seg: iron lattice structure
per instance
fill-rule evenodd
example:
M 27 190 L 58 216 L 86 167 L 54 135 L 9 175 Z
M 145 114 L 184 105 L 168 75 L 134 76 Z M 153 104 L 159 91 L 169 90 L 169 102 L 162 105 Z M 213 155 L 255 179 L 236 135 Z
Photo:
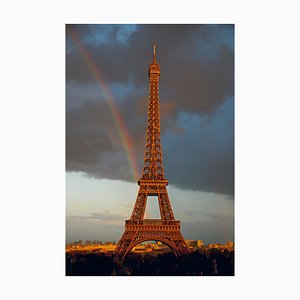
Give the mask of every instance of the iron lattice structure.
M 148 110 L 148 119 L 147 126 L 143 173 L 141 179 L 138 181 L 139 189 L 134 208 L 130 219 L 125 221 L 125 230 L 115 250 L 115 257 L 117 261 L 122 262 L 130 250 L 138 244 L 144 241 L 155 240 L 160 241 L 166 244 L 172 249 L 176 256 L 190 253 L 187 246 L 180 231 L 180 221 L 175 220 L 168 195 L 167 189 L 168 181 L 164 176 L 164 172 L 162 156 L 162 150 L 160 138 L 160 119 L 159 98 L 158 89 L 160 73 L 160 69 L 159 65 L 156 61 L 156 49 L 154 44 L 153 49 L 153 60 L 150 65 L 148 74 L 150 83 L 150 88 Z M 145 210 L 148 196 L 157 196 L 160 211 L 161 219 L 144 219 Z

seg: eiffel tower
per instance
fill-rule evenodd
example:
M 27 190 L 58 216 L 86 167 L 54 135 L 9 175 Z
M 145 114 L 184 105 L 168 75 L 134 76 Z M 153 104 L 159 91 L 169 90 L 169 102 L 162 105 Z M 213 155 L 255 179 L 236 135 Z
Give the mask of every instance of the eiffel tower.
M 162 150 L 160 138 L 160 115 L 158 89 L 158 85 L 160 74 L 160 69 L 159 65 L 156 61 L 156 46 L 153 44 L 153 60 L 149 68 L 150 89 L 148 109 L 148 122 L 147 126 L 143 173 L 141 179 L 138 181 L 139 189 L 134 208 L 130 219 L 125 221 L 125 230 L 115 250 L 115 260 L 119 262 L 123 262 L 126 256 L 134 246 L 144 241 L 150 241 L 154 240 L 162 242 L 169 246 L 177 257 L 181 255 L 190 253 L 187 246 L 180 231 L 180 221 L 176 220 L 173 213 L 167 191 L 168 180 L 164 176 L 164 171 L 162 157 Z M 157 196 L 161 219 L 144 219 L 145 210 L 148 196 Z

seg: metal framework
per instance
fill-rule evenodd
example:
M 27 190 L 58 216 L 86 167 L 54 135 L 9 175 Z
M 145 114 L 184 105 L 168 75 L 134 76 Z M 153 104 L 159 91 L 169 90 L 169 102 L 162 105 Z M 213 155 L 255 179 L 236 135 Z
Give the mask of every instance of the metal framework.
M 172 249 L 176 256 L 190 253 L 187 246 L 180 231 L 180 221 L 175 220 L 166 188 L 168 181 L 164 176 L 164 171 L 162 157 L 162 150 L 160 138 L 160 113 L 159 104 L 158 85 L 160 74 L 160 69 L 159 65 L 156 61 L 156 46 L 153 44 L 153 60 L 150 65 L 148 74 L 150 82 L 150 88 L 148 110 L 148 120 L 146 136 L 146 145 L 145 149 L 143 173 L 141 179 L 138 181 L 139 189 L 134 208 L 130 219 L 125 221 L 125 231 L 118 244 L 115 251 L 115 257 L 117 261 L 122 262 L 130 250 L 135 246 L 143 241 L 152 240 L 160 241 L 166 244 Z M 161 219 L 144 219 L 146 204 L 148 196 L 157 196 L 160 211 Z

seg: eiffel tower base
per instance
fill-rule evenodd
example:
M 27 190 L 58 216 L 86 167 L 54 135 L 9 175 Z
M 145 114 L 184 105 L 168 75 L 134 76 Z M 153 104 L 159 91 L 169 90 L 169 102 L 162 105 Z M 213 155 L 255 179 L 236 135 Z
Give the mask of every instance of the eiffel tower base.
M 172 220 L 171 221 L 167 220 L 154 219 L 154 220 L 149 219 L 145 219 L 140 221 L 126 220 L 125 223 L 125 231 L 120 240 L 115 251 L 114 256 L 114 262 L 117 264 L 122 264 L 126 256 L 130 251 L 134 247 L 140 243 L 146 241 L 159 241 L 164 243 L 171 248 L 176 257 L 183 255 L 190 254 L 187 246 L 180 231 L 180 221 Z

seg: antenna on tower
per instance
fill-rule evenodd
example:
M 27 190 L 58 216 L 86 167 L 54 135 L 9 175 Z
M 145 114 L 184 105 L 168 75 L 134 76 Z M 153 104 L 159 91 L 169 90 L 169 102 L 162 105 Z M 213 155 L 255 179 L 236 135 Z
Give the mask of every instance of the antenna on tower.
M 156 63 L 156 45 L 157 44 L 153 43 L 153 63 Z

